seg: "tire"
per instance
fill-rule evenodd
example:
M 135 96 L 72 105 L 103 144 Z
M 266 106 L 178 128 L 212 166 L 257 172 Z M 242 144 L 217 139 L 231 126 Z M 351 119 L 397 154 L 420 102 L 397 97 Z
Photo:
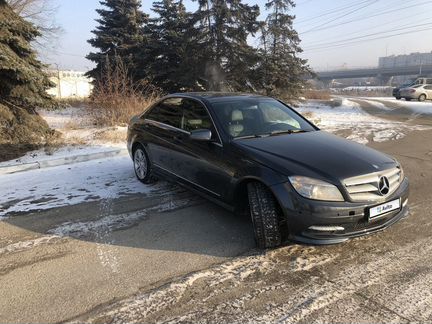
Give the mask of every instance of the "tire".
M 426 95 L 425 94 L 421 94 L 418 99 L 418 101 L 422 102 L 426 100 Z
M 133 162 L 135 174 L 138 180 L 146 184 L 153 182 L 154 178 L 152 176 L 150 160 L 149 161 L 148 155 L 141 143 L 134 148 L 133 153 Z
M 262 249 L 278 247 L 281 243 L 281 239 L 280 212 L 278 204 L 270 190 L 264 185 L 258 182 L 250 182 L 247 186 L 250 213 L 252 220 L 254 230 L 256 245 Z
M 400 97 L 396 97 L 395 96 L 396 100 L 400 100 L 402 98 Z
M 405 98 L 406 101 L 411 101 L 411 98 Z

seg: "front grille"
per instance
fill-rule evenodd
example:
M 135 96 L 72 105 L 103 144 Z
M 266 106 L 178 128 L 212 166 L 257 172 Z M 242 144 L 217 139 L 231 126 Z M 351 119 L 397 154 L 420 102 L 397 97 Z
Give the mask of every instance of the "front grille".
M 399 167 L 395 167 L 395 168 L 359 176 L 354 177 L 346 179 L 343 182 L 352 201 L 358 202 L 367 201 L 378 201 L 382 200 L 387 196 L 391 195 L 399 186 L 401 182 L 402 171 Z M 388 178 L 390 186 L 389 191 L 385 196 L 381 195 L 379 191 L 379 179 L 383 176 Z

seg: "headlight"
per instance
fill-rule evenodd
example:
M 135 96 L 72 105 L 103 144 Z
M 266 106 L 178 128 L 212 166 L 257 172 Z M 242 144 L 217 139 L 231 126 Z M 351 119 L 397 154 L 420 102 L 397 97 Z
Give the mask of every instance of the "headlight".
M 297 192 L 302 196 L 310 199 L 330 201 L 345 201 L 342 195 L 337 187 L 327 182 L 316 179 L 300 176 L 292 176 L 288 178 Z

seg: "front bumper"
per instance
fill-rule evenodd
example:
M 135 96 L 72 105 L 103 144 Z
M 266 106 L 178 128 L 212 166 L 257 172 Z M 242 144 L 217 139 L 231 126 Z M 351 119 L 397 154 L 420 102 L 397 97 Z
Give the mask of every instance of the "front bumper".
M 364 235 L 376 232 L 387 228 L 408 215 L 408 207 L 409 183 L 406 177 L 397 190 L 383 201 L 375 203 L 331 202 L 319 201 L 307 199 L 302 197 L 292 190 L 288 183 L 279 184 L 272 187 L 273 191 L 281 206 L 288 226 L 290 238 L 296 241 L 313 244 L 329 244 L 340 243 L 350 238 Z M 401 208 L 378 217 L 376 219 L 368 220 L 367 211 L 370 208 L 395 199 L 400 199 Z

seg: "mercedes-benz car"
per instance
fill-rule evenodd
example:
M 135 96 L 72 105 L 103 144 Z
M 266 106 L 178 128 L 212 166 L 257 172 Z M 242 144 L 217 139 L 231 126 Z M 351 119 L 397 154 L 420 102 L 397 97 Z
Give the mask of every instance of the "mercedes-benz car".
M 136 177 L 145 184 L 160 176 L 177 182 L 236 213 L 250 213 L 257 245 L 261 248 L 273 248 L 288 239 L 313 244 L 328 244 L 342 242 L 350 238 L 379 231 L 397 222 L 408 214 L 408 202 L 409 184 L 401 165 L 395 158 L 321 130 L 288 105 L 276 99 L 252 94 L 212 93 L 183 93 L 166 96 L 130 121 L 128 132 L 128 149 L 132 158 Z

